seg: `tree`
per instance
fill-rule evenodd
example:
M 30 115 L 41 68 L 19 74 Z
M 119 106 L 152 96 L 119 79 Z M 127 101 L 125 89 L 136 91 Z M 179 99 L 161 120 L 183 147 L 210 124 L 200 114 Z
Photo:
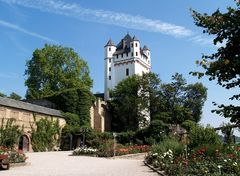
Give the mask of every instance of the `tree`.
M 39 99 L 51 96 L 57 92 L 60 92 L 70 88 L 86 88 L 90 89 L 92 86 L 92 81 L 89 75 L 89 69 L 87 63 L 82 59 L 78 55 L 72 48 L 70 48 L 54 45 L 46 45 L 41 49 L 36 49 L 33 53 L 32 59 L 27 61 L 26 65 L 27 69 L 25 70 L 25 74 L 27 77 L 25 84 L 28 88 L 26 97 L 29 99 Z
M 118 84 L 115 89 L 111 91 L 112 100 L 109 101 L 110 108 L 112 111 L 113 116 L 112 119 L 113 129 L 117 131 L 137 130 L 140 124 L 145 122 L 146 118 L 150 116 L 151 121 L 157 120 L 161 120 L 164 124 L 180 124 L 186 120 L 192 120 L 199 123 L 201 117 L 203 105 L 206 99 L 207 93 L 207 89 L 200 83 L 190 84 L 188 85 L 182 75 L 177 73 L 172 76 L 172 82 L 170 83 L 162 84 L 157 74 L 152 73 L 148 73 L 141 76 L 136 75 L 129 77 Z
M 9 97 L 10 98 L 17 100 L 21 100 L 22 98 L 22 97 L 14 92 L 12 92 Z
M 207 98 L 207 88 L 202 85 L 204 84 L 200 83 L 196 83 L 194 84 L 190 84 L 186 86 L 185 91 L 186 92 L 185 95 L 184 107 L 188 108 L 192 117 L 193 118 L 189 118 L 189 120 L 192 120 L 196 122 L 199 122 L 201 118 L 203 105 Z
M 176 124 L 180 124 L 186 120 L 191 120 L 196 122 L 200 122 L 202 112 L 202 108 L 206 99 L 207 93 L 207 89 L 200 83 L 190 84 L 188 85 L 182 75 L 178 73 L 176 73 L 176 74 L 172 76 L 172 81 L 171 83 L 163 84 L 161 85 L 161 89 L 160 96 L 161 106 L 159 110 L 159 113 L 158 118 L 165 121 L 167 123 Z
M 85 88 L 79 89 L 81 88 L 75 88 L 71 89 L 68 89 L 59 93 L 56 93 L 50 97 L 45 98 L 57 105 L 57 108 L 62 110 L 62 111 L 66 113 L 68 112 L 76 115 L 76 116 L 68 116 L 68 119 L 72 117 L 75 117 L 71 120 L 75 121 L 76 117 L 77 116 L 79 125 L 83 126 L 84 125 L 89 125 L 90 127 L 90 108 L 94 99 L 94 98 L 90 90 Z M 69 122 L 68 121 L 68 120 L 65 121 Z
M 112 129 L 115 131 L 123 131 L 132 130 L 134 131 L 138 129 L 138 125 L 141 117 L 138 115 L 141 115 L 137 112 L 139 111 L 138 107 L 141 102 L 139 101 L 141 101 L 139 97 L 138 92 L 140 90 L 139 77 L 140 76 L 134 75 L 122 81 L 115 87 L 115 89 L 110 92 L 110 95 L 112 100 L 109 101 L 110 108 L 112 112 Z
M 192 11 L 192 15 L 197 26 L 204 28 L 203 32 L 215 37 L 213 41 L 214 45 L 223 44 L 217 50 L 216 52 L 210 55 L 203 55 L 201 60 L 196 63 L 204 68 L 204 72 L 190 72 L 194 75 L 201 77 L 205 75 L 208 76 L 210 81 L 216 80 L 219 85 L 227 89 L 232 89 L 240 86 L 240 49 L 240 27 L 240 4 L 238 0 L 235 8 L 229 6 L 226 13 L 223 13 L 217 10 L 210 15 L 206 14 L 207 13 L 201 14 L 193 10 Z M 225 117 L 230 118 L 230 121 L 240 125 L 240 106 L 230 105 L 225 105 L 221 104 L 223 105 L 218 105 L 219 109 L 213 111 Z M 240 97 L 240 94 L 234 94 L 230 99 L 239 101 Z

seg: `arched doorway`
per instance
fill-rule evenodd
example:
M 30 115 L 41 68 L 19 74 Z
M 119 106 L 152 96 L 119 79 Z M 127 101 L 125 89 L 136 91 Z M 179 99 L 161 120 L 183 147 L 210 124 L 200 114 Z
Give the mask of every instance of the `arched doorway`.
M 24 136 L 21 136 L 19 141 L 19 145 L 18 149 L 23 151 L 24 152 L 28 152 L 29 150 L 29 137 L 26 135 L 22 135 Z

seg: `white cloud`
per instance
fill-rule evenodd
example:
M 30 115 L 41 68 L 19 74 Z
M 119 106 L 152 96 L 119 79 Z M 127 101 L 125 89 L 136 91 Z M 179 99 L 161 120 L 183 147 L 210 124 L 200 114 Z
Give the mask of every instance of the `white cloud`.
M 226 45 L 226 41 L 221 42 L 223 43 L 217 43 L 215 46 L 213 42 L 214 38 L 209 36 L 197 35 L 195 36 L 190 38 L 189 40 L 192 41 L 197 44 L 204 46 L 208 46 L 217 48 L 222 47 L 224 47 Z
M 7 22 L 8 21 L 0 20 L 0 26 L 2 26 L 13 29 L 14 30 L 18 31 L 31 36 L 44 40 L 50 42 L 56 43 L 58 42 L 54 40 L 47 37 L 34 32 L 29 31 L 15 24 Z
M 20 76 L 16 73 L 10 72 L 6 72 L 8 73 L 0 73 L 0 78 L 4 78 L 7 79 L 5 78 L 12 79 L 18 79 L 19 77 Z
M 49 0 L 0 0 L 0 1 L 11 4 L 14 4 L 26 7 L 33 8 L 43 11 L 73 17 L 81 20 L 92 21 L 106 24 L 110 24 L 128 28 L 147 31 L 152 32 L 157 32 L 169 35 L 176 37 L 185 37 L 192 36 L 193 32 L 185 27 L 152 19 L 146 18 L 142 16 L 136 16 L 128 14 L 115 12 L 111 11 L 99 10 L 84 8 L 77 4 L 72 3 L 68 3 L 61 1 L 55 0 L 57 1 Z
M 195 36 L 190 38 L 190 41 L 194 41 L 192 42 L 202 45 L 212 45 L 213 47 L 213 38 L 211 37 L 206 37 L 201 35 L 197 35 Z

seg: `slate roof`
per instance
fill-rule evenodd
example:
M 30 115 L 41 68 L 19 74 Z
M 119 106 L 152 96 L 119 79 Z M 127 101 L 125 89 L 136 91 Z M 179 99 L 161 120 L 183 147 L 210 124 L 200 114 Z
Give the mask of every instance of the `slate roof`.
M 144 45 L 143 50 L 151 50 L 145 45 Z
M 118 44 L 116 47 L 116 50 L 114 54 L 120 54 L 130 52 L 130 43 L 133 39 L 128 33 Z
M 12 99 L 4 97 L 0 97 L 0 105 L 4 106 L 18 109 L 25 110 L 29 111 L 43 114 L 48 115 L 59 117 L 62 117 L 61 112 L 59 110 L 47 108 L 42 106 L 36 105 L 29 103 L 21 101 L 19 101 Z
M 105 47 L 108 46 L 115 46 L 115 45 L 111 39 L 109 39 L 109 40 L 105 46 Z

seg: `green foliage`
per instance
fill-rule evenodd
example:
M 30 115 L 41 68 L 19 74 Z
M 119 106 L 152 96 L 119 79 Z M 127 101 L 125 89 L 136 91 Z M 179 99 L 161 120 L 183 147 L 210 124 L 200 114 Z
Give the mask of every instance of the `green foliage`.
M 180 124 L 186 120 L 192 120 L 196 122 L 200 121 L 203 106 L 207 96 L 207 89 L 200 83 L 191 84 L 187 84 L 186 81 L 181 74 L 176 73 L 176 74 L 172 76 L 172 83 L 162 84 L 157 74 L 152 73 L 148 73 L 141 76 L 135 75 L 124 80 L 117 85 L 115 89 L 111 91 L 112 100 L 109 101 L 109 105 L 113 115 L 112 122 L 113 124 L 112 129 L 117 132 L 126 131 L 136 131 L 141 123 L 143 127 L 147 124 L 146 120 L 146 116 L 148 113 L 143 112 L 149 112 L 151 121 L 156 120 L 160 120 L 168 124 Z
M 6 97 L 8 96 L 0 92 L 0 97 Z
M 221 144 L 221 143 L 220 139 L 218 135 L 213 128 L 209 127 L 210 126 L 204 127 L 199 125 L 193 122 L 187 121 L 189 122 L 185 122 L 181 125 L 184 127 L 189 131 L 186 132 L 188 132 L 189 146 L 191 148 L 193 148 L 204 145 L 213 144 L 211 145 L 217 144 Z
M 46 118 L 36 121 L 34 118 L 34 122 L 35 123 L 31 124 L 31 131 L 32 129 L 31 138 L 32 146 L 34 151 L 44 151 L 48 150 L 49 151 L 53 150 L 53 147 L 60 145 L 59 144 L 60 129 L 58 120 L 52 120 L 54 119 L 49 120 Z
M 81 126 L 80 125 L 80 119 L 78 115 L 71 113 L 64 113 L 61 115 L 63 115 L 66 122 L 66 126 L 64 128 L 64 132 L 66 132 L 68 134 L 75 134 L 79 132 Z
M 23 98 L 21 96 L 13 92 L 12 92 L 9 97 L 10 98 L 17 100 L 21 100 Z
M 168 125 L 167 125 L 160 120 L 154 120 L 153 122 L 152 120 L 150 124 L 148 128 L 147 126 L 147 134 L 148 132 L 147 136 L 144 137 L 147 138 L 148 138 L 148 144 L 153 144 L 161 142 L 164 138 L 166 136 L 169 134 L 169 129 Z M 149 140 L 150 138 L 151 142 Z
M 184 149 L 184 145 L 181 143 L 180 143 L 178 139 L 170 136 L 166 138 L 160 143 L 155 145 L 154 144 L 151 148 L 151 150 L 146 157 L 146 162 L 151 165 L 152 165 L 160 170 L 164 170 L 164 169 L 169 167 L 173 162 L 174 161 L 174 157 L 178 157 L 179 156 L 183 153 Z
M 166 121 L 165 122 L 173 124 L 180 124 L 186 120 L 192 120 L 196 122 L 199 122 L 201 117 L 202 112 L 202 108 L 206 99 L 207 93 L 207 89 L 200 83 L 191 84 L 187 85 L 186 81 L 181 74 L 176 73 L 176 74 L 172 76 L 172 82 L 167 84 L 163 84 L 162 83 L 161 88 L 160 96 L 161 106 L 159 109 L 158 119 L 163 118 L 161 119 Z
M 27 69 L 25 70 L 25 74 L 27 77 L 25 84 L 28 88 L 26 97 L 29 99 L 39 99 L 51 96 L 57 92 L 61 92 L 67 89 L 74 88 L 85 88 L 90 89 L 92 86 L 92 81 L 89 75 L 89 69 L 86 62 L 81 59 L 75 51 L 71 48 L 64 47 L 55 45 L 46 45 L 41 49 L 36 49 L 33 53 L 32 59 L 27 61 L 26 65 Z
M 112 128 L 113 130 L 118 132 L 123 131 L 136 130 L 138 129 L 138 125 L 141 120 L 140 118 L 142 118 L 139 113 L 140 109 L 138 108 L 141 101 L 140 96 L 139 98 L 138 92 L 140 88 L 139 81 L 139 76 L 135 75 L 133 76 L 128 78 L 122 81 L 117 85 L 115 89 L 110 92 L 112 99 L 109 103 L 110 107 L 112 111 Z
M 240 49 L 239 51 L 240 43 L 240 27 L 240 5 L 238 1 L 236 1 L 237 5 L 236 7 L 228 7 L 226 12 L 223 13 L 218 9 L 210 15 L 205 13 L 201 14 L 193 10 L 192 11 L 192 15 L 197 26 L 204 28 L 203 32 L 215 37 L 213 40 L 214 45 L 220 45 L 215 53 L 208 55 L 203 55 L 201 61 L 197 61 L 197 64 L 201 66 L 204 70 L 204 72 L 190 72 L 195 76 L 201 77 L 205 75 L 208 76 L 210 81 L 216 80 L 219 85 L 227 89 L 233 89 L 240 86 L 240 61 Z M 218 105 L 218 109 L 212 111 L 223 116 L 231 119 L 231 122 L 240 123 L 240 106 L 231 105 L 227 106 L 222 104 L 223 105 Z M 240 97 L 239 93 L 233 95 L 230 99 L 234 100 L 239 101 Z
M 0 146 L 3 146 L 9 148 L 13 148 L 14 146 L 14 144 L 18 144 L 20 136 L 23 134 L 23 129 L 19 129 L 21 128 L 17 125 L 15 125 L 15 119 L 8 119 L 7 118 L 6 123 L 4 119 L 2 119 L 0 129 Z
M 226 124 L 223 123 L 221 131 L 224 135 L 224 142 L 229 145 L 233 144 L 234 142 L 233 138 L 234 138 L 233 134 L 233 130 L 230 123 Z
M 50 97 L 48 97 L 46 98 L 55 104 L 56 104 L 58 108 L 62 110 L 64 112 L 68 112 L 74 114 L 76 114 L 78 117 L 78 125 L 84 126 L 85 125 L 90 125 L 90 112 L 89 110 L 91 106 L 94 99 L 94 98 L 90 90 L 89 89 L 85 89 L 73 88 L 74 89 L 69 89 L 64 91 L 60 93 L 57 93 Z M 77 121 L 76 117 L 73 117 L 75 122 L 74 121 L 74 125 Z M 68 120 L 70 119 L 68 118 L 67 118 Z
M 117 133 L 117 134 L 116 138 L 118 143 L 123 144 L 123 145 L 130 144 L 134 143 L 135 139 L 135 132 L 131 131 L 129 131 L 125 132 Z
M 167 136 L 169 137 L 164 138 L 164 140 L 160 143 L 153 145 L 151 151 L 153 153 L 164 153 L 168 151 L 169 151 L 169 149 L 172 151 L 174 156 L 179 156 L 183 153 L 184 149 L 184 145 L 179 141 L 180 140 L 172 136 Z

